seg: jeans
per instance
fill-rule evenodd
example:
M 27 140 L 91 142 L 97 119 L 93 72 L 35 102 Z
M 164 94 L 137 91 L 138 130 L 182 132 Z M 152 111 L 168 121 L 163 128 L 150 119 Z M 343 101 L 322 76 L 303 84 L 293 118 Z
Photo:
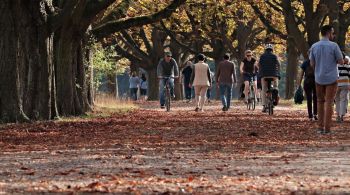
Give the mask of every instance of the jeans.
M 314 82 L 311 83 L 305 84 L 304 85 L 304 89 L 306 97 L 307 102 L 308 116 L 309 118 L 313 118 L 316 114 L 317 116 L 317 102 L 316 87 Z
M 138 88 L 130 88 L 130 95 L 132 100 L 136 101 L 137 100 L 137 96 Z
M 174 94 L 174 79 L 172 78 L 167 79 L 167 78 L 165 79 L 161 79 L 159 80 L 159 84 L 160 90 L 159 88 L 160 94 L 159 93 L 160 97 L 160 105 L 165 105 L 165 85 L 167 80 L 169 80 L 170 89 L 170 93 L 172 97 Z
M 331 126 L 333 111 L 334 113 L 333 109 L 334 99 L 336 94 L 337 88 L 337 83 L 335 82 L 334 84 L 326 85 L 322 85 L 316 84 L 316 89 L 318 106 L 318 117 L 319 115 L 318 125 L 319 129 L 330 130 Z
M 336 111 L 338 115 L 339 116 L 343 116 L 347 113 L 348 101 L 349 101 L 348 94 L 349 93 L 348 86 L 339 86 L 337 90 L 336 97 L 335 96 L 336 106 Z
M 206 96 L 209 101 L 211 97 L 211 88 L 210 86 L 207 90 Z
M 192 89 L 193 88 L 189 87 L 189 83 L 184 83 L 185 96 L 186 100 L 191 100 L 192 96 Z
M 208 87 L 209 86 L 204 85 L 200 85 L 198 86 L 194 86 L 195 90 L 195 94 L 196 98 L 195 97 L 196 103 L 196 107 L 199 108 L 201 109 L 199 110 L 203 110 L 204 103 L 206 99 L 206 95 Z
M 231 99 L 232 89 L 232 84 L 220 84 L 220 96 L 222 101 L 223 107 L 230 108 Z

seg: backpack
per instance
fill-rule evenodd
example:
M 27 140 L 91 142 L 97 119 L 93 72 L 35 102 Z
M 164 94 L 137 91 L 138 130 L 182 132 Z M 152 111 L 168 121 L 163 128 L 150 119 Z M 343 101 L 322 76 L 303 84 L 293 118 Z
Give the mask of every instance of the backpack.
M 297 104 L 302 104 L 302 103 L 304 99 L 303 90 L 301 86 L 299 86 L 299 87 L 296 91 L 294 97 L 294 103 Z

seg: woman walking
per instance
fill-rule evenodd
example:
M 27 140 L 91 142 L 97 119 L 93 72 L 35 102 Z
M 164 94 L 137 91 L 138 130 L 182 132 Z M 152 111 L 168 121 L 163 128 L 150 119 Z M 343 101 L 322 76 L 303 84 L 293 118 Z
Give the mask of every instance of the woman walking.
M 144 73 L 141 75 L 140 90 L 140 95 L 141 100 L 145 101 L 147 99 L 147 95 L 148 83 L 147 79 Z
M 198 62 L 193 67 L 193 69 L 191 77 L 191 85 L 194 86 L 195 92 L 196 107 L 195 111 L 197 112 L 200 111 L 204 112 L 203 108 L 206 98 L 206 94 L 208 89 L 211 85 L 211 79 L 210 70 L 208 64 L 204 62 L 205 58 L 206 57 L 202 54 L 197 55 Z
M 132 72 L 131 76 L 129 80 L 130 95 L 132 100 L 136 101 L 137 99 L 138 88 L 140 83 L 140 79 L 139 78 L 136 74 L 136 72 Z
M 300 67 L 302 69 L 298 86 L 301 87 L 302 80 L 304 79 L 304 85 L 303 85 L 307 101 L 307 106 L 309 121 L 318 120 L 317 115 L 317 102 L 316 89 L 315 80 L 314 69 L 310 64 L 310 60 L 308 59 L 303 62 L 303 63 Z

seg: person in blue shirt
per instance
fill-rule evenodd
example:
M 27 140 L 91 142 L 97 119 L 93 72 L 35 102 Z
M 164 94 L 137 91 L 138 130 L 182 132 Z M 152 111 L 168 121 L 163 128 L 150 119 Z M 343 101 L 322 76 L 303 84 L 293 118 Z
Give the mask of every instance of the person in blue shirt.
M 334 100 L 336 93 L 337 89 L 338 69 L 338 64 L 344 64 L 342 53 L 337 43 L 333 42 L 335 35 L 334 28 L 330 25 L 326 25 L 321 28 L 322 39 L 318 42 L 312 45 L 310 53 L 310 64 L 314 67 L 315 71 L 316 92 L 318 105 L 318 116 L 319 116 L 317 132 L 322 134 L 326 134 L 330 133 L 333 112 L 333 108 Z

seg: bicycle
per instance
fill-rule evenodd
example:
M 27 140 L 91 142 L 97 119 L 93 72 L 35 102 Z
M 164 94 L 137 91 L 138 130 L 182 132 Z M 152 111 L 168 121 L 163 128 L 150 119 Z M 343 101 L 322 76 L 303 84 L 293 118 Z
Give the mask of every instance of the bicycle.
M 272 83 L 274 79 L 272 78 L 265 78 L 265 80 L 267 83 L 267 88 L 268 86 L 266 94 L 267 107 L 268 113 L 269 115 L 273 115 L 274 111 L 274 107 L 277 103 L 277 99 L 276 98 L 278 97 L 274 97 L 273 93 L 275 89 L 273 88 Z
M 165 92 L 165 107 L 167 112 L 169 112 L 171 108 L 171 94 L 170 90 L 171 86 L 170 87 L 170 82 L 169 82 L 171 78 L 174 78 L 172 77 L 162 77 L 164 78 L 161 78 L 165 80 L 165 86 L 164 84 Z
M 256 97 L 254 85 L 254 75 L 250 75 L 249 88 L 248 98 L 247 107 L 248 110 L 255 110 L 256 106 Z

